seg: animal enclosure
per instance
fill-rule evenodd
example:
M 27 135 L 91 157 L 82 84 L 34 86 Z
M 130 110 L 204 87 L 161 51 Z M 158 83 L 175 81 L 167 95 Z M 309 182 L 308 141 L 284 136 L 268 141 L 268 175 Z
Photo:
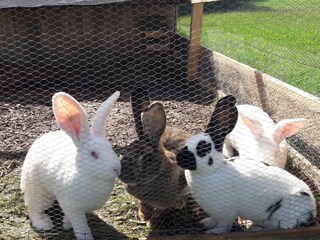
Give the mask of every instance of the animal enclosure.
M 304 187 L 299 196 L 307 198 L 313 195 L 317 209 L 295 217 L 296 225 L 302 228 L 290 230 L 298 236 L 303 232 L 306 239 L 314 237 L 320 222 L 320 146 L 318 138 L 320 133 L 319 98 L 303 91 L 206 47 L 201 46 L 201 27 L 205 20 L 203 14 L 232 11 L 225 6 L 238 6 L 238 1 L 191 1 L 184 0 L 148 1 L 119 1 L 115 0 L 87 1 L 71 1 L 62 5 L 60 1 L 33 1 L 26 5 L 20 1 L 5 1 L 0 4 L 0 182 L 0 239 L 74 239 L 74 231 L 64 229 L 64 213 L 57 198 L 42 213 L 50 218 L 55 227 L 44 231 L 36 229 L 29 215 L 30 207 L 24 205 L 25 196 L 20 187 L 22 165 L 33 142 L 47 132 L 59 129 L 52 106 L 52 96 L 61 90 L 73 96 L 85 110 L 91 124 L 99 106 L 116 91 L 120 91 L 120 97 L 114 104 L 106 123 L 105 134 L 121 164 L 121 175 L 115 179 L 115 185 L 108 201 L 93 213 L 87 214 L 88 224 L 94 239 L 134 239 L 186 235 L 202 235 L 207 229 L 199 222 L 210 215 L 186 185 L 185 170 L 176 164 L 176 157 L 181 151 L 190 137 L 205 131 L 219 99 L 227 95 L 234 95 L 238 105 L 251 104 L 264 110 L 264 120 L 269 119 L 265 114 L 269 114 L 271 123 L 264 130 L 271 136 L 275 124 L 287 119 L 307 119 L 307 123 L 297 126 L 291 137 L 289 124 L 281 139 L 288 142 L 288 152 L 285 156 L 285 170 L 278 171 L 290 173 L 295 182 Z M 283 234 L 282 222 L 272 218 L 285 204 L 285 197 L 269 202 L 263 211 L 267 217 L 255 220 L 241 216 L 230 224 L 231 232 L 220 236 L 240 236 L 255 227 L 267 228 L 267 221 L 279 226 L 271 230 L 271 234 Z M 181 35 L 180 19 L 190 16 L 190 35 L 186 38 Z M 274 149 L 277 144 L 265 142 L 264 148 L 275 152 L 261 158 L 265 163 L 277 155 Z M 249 143 L 243 149 L 255 149 L 247 136 L 237 139 L 242 143 Z M 229 164 L 241 164 L 240 160 L 224 160 Z M 264 134 L 261 128 L 253 128 L 252 133 Z M 256 189 L 256 183 L 252 181 L 246 189 Z M 80 233 L 79 239 L 91 239 L 89 235 Z M 212 187 L 207 190 L 214 193 L 222 186 Z M 233 205 L 241 205 L 245 199 L 237 199 Z M 143 164 L 133 163 L 144 158 L 148 160 Z M 158 121 L 149 127 L 147 121 Z M 93 184 L 89 189 L 94 191 L 97 186 Z M 132 179 L 143 182 L 131 184 Z M 249 191 L 249 199 L 256 195 Z M 234 45 L 234 51 L 242 51 Z M 160 117 L 152 119 L 153 113 Z M 214 166 L 215 160 L 207 164 Z M 261 168 L 271 169 L 262 164 Z M 243 155 L 239 147 L 238 154 Z M 169 204 L 172 197 L 174 204 Z M 151 185 L 152 181 L 159 184 Z

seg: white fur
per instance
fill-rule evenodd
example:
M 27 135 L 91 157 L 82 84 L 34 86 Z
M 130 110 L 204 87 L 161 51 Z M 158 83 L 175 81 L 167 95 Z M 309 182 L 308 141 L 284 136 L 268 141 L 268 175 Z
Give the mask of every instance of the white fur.
M 249 219 L 256 224 L 261 224 L 267 229 L 288 229 L 312 224 L 316 215 L 316 205 L 314 196 L 306 183 L 279 167 L 271 166 L 253 159 L 247 159 L 242 156 L 225 160 L 222 153 L 222 145 L 226 137 L 234 128 L 238 120 L 238 111 L 235 96 L 229 95 L 219 100 L 213 112 L 205 133 L 196 135 L 187 140 L 185 147 L 177 154 L 176 160 L 178 165 L 184 169 L 187 181 L 193 196 L 204 210 L 211 218 L 201 221 L 207 229 L 207 233 L 222 233 L 230 231 L 235 218 L 239 216 L 245 219 Z
M 101 208 L 103 204 L 107 201 L 113 188 L 115 179 L 120 173 L 121 166 L 116 154 L 114 152 L 110 143 L 104 138 L 104 123 L 120 93 L 116 92 L 101 105 L 97 111 L 91 129 L 89 126 L 88 120 L 85 112 L 79 103 L 66 93 L 58 93 L 53 96 L 53 109 L 57 123 L 62 130 L 51 132 L 45 134 L 35 141 L 29 150 L 22 168 L 21 181 L 21 188 L 24 193 L 24 197 L 25 203 L 29 210 L 29 216 L 34 227 L 39 230 L 48 230 L 54 226 L 48 215 L 44 214 L 44 211 L 53 205 L 54 199 L 58 201 L 65 215 L 63 225 L 65 229 L 73 228 L 75 235 L 77 239 L 94 239 L 88 226 L 85 214 Z
M 223 160 L 223 155 L 214 149 L 214 144 L 209 134 L 199 134 L 189 139 L 186 145 L 190 151 L 196 156 L 197 170 L 186 170 L 185 174 L 193 196 L 204 210 L 212 219 L 203 221 L 207 227 L 211 227 L 215 223 L 215 227 L 208 230 L 207 233 L 221 233 L 230 231 L 234 220 L 238 216 L 260 223 L 264 220 L 264 226 L 268 229 L 275 229 L 277 228 L 288 229 L 296 227 L 297 221 L 303 222 L 308 216 L 308 212 L 312 212 L 315 217 L 316 211 L 316 207 L 315 200 L 308 185 L 286 171 L 277 167 L 269 166 L 259 162 L 245 159 L 236 159 L 235 162 Z M 196 152 L 196 145 L 202 140 L 212 144 L 211 153 L 203 157 L 199 157 Z M 281 199 L 281 207 L 268 219 L 270 213 L 267 209 Z M 209 157 L 213 157 L 213 163 L 210 167 L 208 163 Z M 307 193 L 311 196 L 302 196 L 301 191 Z
M 237 150 L 239 154 L 242 158 L 265 162 L 271 165 L 281 167 L 279 168 L 284 168 L 287 160 L 287 156 L 288 148 L 286 138 L 291 136 L 297 133 L 306 125 L 307 121 L 306 119 L 289 119 L 283 120 L 275 124 L 268 114 L 264 112 L 261 108 L 250 105 L 238 105 L 239 117 L 236 125 L 233 131 L 227 136 L 224 144 L 223 153 L 228 157 L 233 157 L 233 149 Z

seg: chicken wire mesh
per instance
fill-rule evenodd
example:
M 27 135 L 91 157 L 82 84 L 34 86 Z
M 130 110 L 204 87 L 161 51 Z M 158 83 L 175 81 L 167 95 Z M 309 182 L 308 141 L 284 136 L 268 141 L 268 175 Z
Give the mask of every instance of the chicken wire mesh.
M 187 145 L 192 154 L 183 158 L 189 160 L 206 161 L 205 168 L 210 169 L 218 162 L 213 156 L 215 151 L 211 146 L 220 144 L 208 139 L 186 142 L 189 137 L 205 131 L 219 98 L 227 94 L 235 95 L 238 104 L 254 104 L 264 109 L 270 115 L 270 119 L 261 110 L 239 109 L 244 123 L 251 128 L 249 135 L 245 132 L 236 133 L 225 140 L 232 146 L 223 153 L 232 156 L 237 145 L 238 154 L 250 159 L 252 155 L 265 163 L 274 165 L 274 157 L 286 160 L 285 144 L 269 140 L 276 130 L 273 121 L 278 122 L 284 119 L 307 118 L 309 122 L 303 129 L 304 121 L 282 122 L 287 127 L 283 137 L 293 129 L 300 132 L 287 140 L 291 147 L 285 169 L 309 185 L 312 191 L 297 179 L 289 177 L 299 187 L 296 199 L 312 199 L 312 193 L 319 206 L 319 144 L 317 138 L 319 131 L 318 107 L 319 84 L 317 75 L 311 75 L 319 70 L 316 57 L 303 61 L 301 55 L 277 56 L 277 52 L 261 50 L 258 45 L 249 45 L 243 36 L 238 40 L 218 29 L 218 25 L 213 26 L 211 16 L 261 10 L 253 1 L 221 1 L 205 4 L 202 37 L 204 47 L 200 49 L 199 62 L 190 60 L 193 52 L 193 35 L 188 39 L 191 22 L 192 4 L 186 1 L 145 2 L 141 1 L 115 2 L 105 4 L 75 6 L 71 5 L 34 7 L 26 6 L 11 6 L 0 9 L 1 42 L 0 97 L 1 122 L 0 127 L 1 148 L 0 153 L 1 167 L 0 194 L 1 216 L 0 237 L 6 239 L 73 239 L 75 234 L 80 239 L 90 239 L 90 232 L 81 233 L 84 228 L 69 230 L 70 222 L 62 219 L 73 215 L 60 209 L 73 209 L 84 201 L 83 210 L 96 203 L 92 208 L 100 208 L 95 213 L 86 215 L 94 239 L 124 239 L 163 235 L 193 234 L 202 233 L 206 230 L 199 221 L 212 214 L 199 195 L 212 199 L 205 192 L 229 193 L 226 176 L 207 188 L 203 186 L 189 190 L 190 178 L 185 180 L 183 167 L 192 173 L 193 168 L 180 163 L 176 166 L 176 157 Z M 98 107 L 117 90 L 121 93 L 120 98 L 115 102 L 105 128 L 105 134 L 113 149 L 104 150 L 110 156 L 115 152 L 121 163 L 121 173 L 106 204 L 99 204 L 95 194 L 103 189 L 104 195 L 108 192 L 107 185 L 112 186 L 112 179 L 102 179 L 107 183 L 101 187 L 97 184 L 84 185 L 85 181 L 67 171 L 59 177 L 60 170 L 71 168 L 67 161 L 55 166 L 43 164 L 32 176 L 36 176 L 33 188 L 39 190 L 28 193 L 31 199 L 25 208 L 25 196 L 20 189 L 21 166 L 32 143 L 44 133 L 59 129 L 54 117 L 72 114 L 75 104 L 62 103 L 62 113 L 53 115 L 51 99 L 55 92 L 63 91 L 74 97 L 86 111 L 91 125 Z M 304 100 L 287 97 L 291 90 L 280 84 L 269 86 L 267 82 L 258 82 L 265 76 L 255 71 L 255 82 L 241 81 L 250 77 L 221 59 L 221 53 L 254 67 L 252 63 L 231 54 L 245 55 L 244 48 L 262 51 L 266 57 L 254 61 L 278 65 L 281 71 L 258 69 L 287 82 L 288 74 L 281 72 L 290 68 L 285 61 L 292 60 L 307 77 L 299 88 L 314 95 L 302 94 Z M 218 225 L 233 227 L 231 231 L 247 231 L 255 227 L 275 226 L 280 229 L 294 215 L 294 225 L 305 226 L 316 216 L 319 222 L 319 209 L 316 213 L 311 207 L 302 214 L 295 212 L 289 215 L 284 211 L 286 205 L 295 206 L 295 201 L 287 204 L 283 190 L 276 200 L 267 194 L 263 211 L 265 215 L 257 219 L 246 219 L 246 213 L 235 221 Z M 250 197 L 250 204 L 257 200 L 254 193 L 260 181 L 268 181 L 266 176 L 256 173 L 258 180 L 252 183 L 253 177 L 246 182 L 243 192 Z M 40 212 L 51 229 L 44 231 L 36 229 L 37 217 L 28 215 L 34 206 Z M 246 166 L 245 171 L 270 171 L 265 164 L 252 166 L 233 159 L 225 165 Z M 224 202 L 227 208 L 245 202 L 244 195 L 239 194 L 226 197 L 234 202 Z M 61 193 L 70 184 L 68 178 L 74 177 L 78 190 L 71 190 L 72 197 Z M 68 141 L 59 136 L 57 151 L 69 155 L 72 151 L 64 150 Z M 100 157 L 100 153 L 91 148 L 96 142 L 79 155 L 89 154 L 89 158 Z M 48 140 L 40 153 L 39 161 L 55 140 Z M 102 166 L 98 165 L 89 175 L 104 175 Z M 252 115 L 265 121 L 263 127 L 251 121 Z M 56 182 L 64 184 L 56 188 L 54 196 L 48 195 Z M 232 121 L 233 113 L 223 117 L 223 122 Z M 286 217 L 280 221 L 277 213 L 281 210 Z M 191 79 L 189 71 L 195 69 L 197 76 Z M 267 10 L 276 16 L 281 11 L 271 11 L 272 5 Z M 65 206 L 64 198 L 73 200 Z M 320 10 L 315 3 L 313 11 Z M 295 85 L 298 79 L 294 80 L 288 83 Z M 191 151 L 192 145 L 196 145 L 195 152 Z M 298 10 L 292 9 L 291 14 L 295 14 Z M 224 133 L 229 126 L 223 126 Z M 27 173 L 32 168 L 25 167 Z M 200 18 L 194 16 L 193 22 Z M 208 30 L 207 23 L 213 27 Z

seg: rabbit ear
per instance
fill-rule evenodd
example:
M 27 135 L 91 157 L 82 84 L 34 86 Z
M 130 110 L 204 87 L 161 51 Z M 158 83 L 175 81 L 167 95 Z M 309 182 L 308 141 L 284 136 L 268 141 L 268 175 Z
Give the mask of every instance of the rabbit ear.
M 151 105 L 146 111 L 142 113 L 142 123 L 144 131 L 146 136 L 151 137 L 154 143 L 157 143 L 164 132 L 166 127 L 166 117 L 163 105 L 161 103 L 157 102 Z
M 301 118 L 302 119 L 286 119 L 281 121 L 276 124 L 276 128 L 274 134 L 275 139 L 281 142 L 287 138 L 297 133 L 303 128 L 307 125 L 308 121 L 309 120 L 305 119 Z
M 108 117 L 112 110 L 113 106 L 115 102 L 119 97 L 121 92 L 117 91 L 113 94 L 106 100 L 100 105 L 95 114 L 93 119 L 92 124 L 91 130 L 92 134 L 103 137 L 105 136 L 105 125 L 107 117 Z
M 75 144 L 79 142 L 82 137 L 89 134 L 89 125 L 86 113 L 82 107 L 74 98 L 67 94 L 63 92 L 59 92 L 54 95 L 52 99 L 52 106 L 56 121 L 61 130 L 62 130 L 72 138 Z
M 134 121 L 135 121 L 135 129 L 140 140 L 144 134 L 142 122 L 141 118 L 141 114 L 146 111 L 146 110 L 150 105 L 150 100 L 147 89 L 139 85 L 139 87 L 135 87 L 131 93 L 131 103 Z
M 243 122 L 250 130 L 254 135 L 254 136 L 258 136 L 262 134 L 264 130 L 262 125 L 260 121 L 258 119 L 254 118 L 251 117 L 245 114 L 246 113 L 239 112 L 239 116 Z
M 238 111 L 236 105 L 236 98 L 231 95 L 227 95 L 218 101 L 215 108 L 205 132 L 209 134 L 211 138 L 215 145 L 215 149 L 220 152 L 222 152 L 222 147 L 226 136 L 232 131 L 236 124 L 238 117 Z

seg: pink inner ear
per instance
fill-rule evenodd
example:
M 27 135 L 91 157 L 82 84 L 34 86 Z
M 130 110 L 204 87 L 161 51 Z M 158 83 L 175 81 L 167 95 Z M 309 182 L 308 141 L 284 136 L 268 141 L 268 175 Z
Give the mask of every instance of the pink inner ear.
M 80 120 L 79 117 L 75 116 L 69 116 L 65 123 L 67 126 L 65 131 L 67 131 L 71 133 L 73 135 L 79 140 L 80 138 L 80 133 L 81 125 L 82 125 Z
M 295 121 L 291 120 L 293 121 L 287 122 L 282 123 L 278 129 L 279 133 L 280 142 L 293 135 L 299 132 L 305 125 L 305 121 Z
M 82 114 L 80 106 L 72 99 L 67 96 L 63 95 L 56 97 L 55 101 L 54 102 L 55 116 L 59 127 L 72 137 L 74 137 L 78 139 L 80 139 L 80 135 L 82 124 L 83 126 L 82 119 Z
M 252 119 L 241 113 L 238 115 L 240 116 L 243 122 L 250 130 L 255 136 L 256 137 L 260 137 L 263 133 L 263 128 L 260 122 L 257 120 L 253 118 Z
M 247 125 L 248 128 L 253 129 L 254 129 L 254 123 L 248 118 L 244 115 L 242 114 L 240 114 L 240 116 L 245 125 Z
M 297 132 L 298 132 L 298 128 L 297 130 L 294 125 L 288 124 L 283 126 L 280 132 L 280 142 L 286 139 L 286 138 L 291 136 Z
M 280 133 L 280 137 L 279 135 L 280 139 L 280 143 L 281 142 L 286 139 L 286 138 L 288 134 L 289 130 L 287 126 L 285 126 L 281 129 Z

